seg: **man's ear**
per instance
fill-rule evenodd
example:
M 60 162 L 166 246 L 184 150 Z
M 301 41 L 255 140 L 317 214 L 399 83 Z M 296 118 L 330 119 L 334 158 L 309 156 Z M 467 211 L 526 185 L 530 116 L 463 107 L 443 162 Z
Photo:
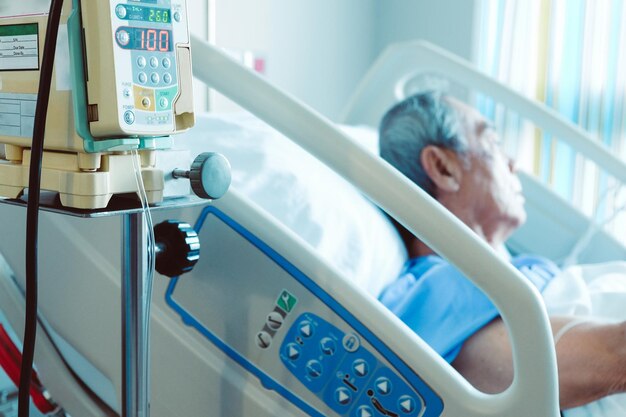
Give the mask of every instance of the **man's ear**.
M 425 146 L 420 155 L 420 161 L 425 171 L 438 189 L 447 192 L 457 192 L 460 188 L 460 184 L 463 172 L 457 154 L 452 150 L 446 149 L 432 145 Z

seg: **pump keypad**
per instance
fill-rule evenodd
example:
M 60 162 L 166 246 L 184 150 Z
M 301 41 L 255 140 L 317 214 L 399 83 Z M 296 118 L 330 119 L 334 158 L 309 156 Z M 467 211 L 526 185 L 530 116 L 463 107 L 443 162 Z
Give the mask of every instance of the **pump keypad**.
M 394 371 L 363 346 L 358 335 L 344 332 L 313 313 L 303 313 L 294 323 L 287 333 L 280 349 L 281 360 L 294 376 L 338 414 L 347 417 L 376 417 L 380 416 L 401 417 L 419 417 L 424 415 L 426 408 L 423 398 Z

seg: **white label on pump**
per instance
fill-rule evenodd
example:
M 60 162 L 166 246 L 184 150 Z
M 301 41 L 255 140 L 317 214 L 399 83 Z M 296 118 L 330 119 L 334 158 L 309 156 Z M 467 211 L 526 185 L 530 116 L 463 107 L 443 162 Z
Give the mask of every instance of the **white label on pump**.
M 38 23 L 30 24 L 4 25 L 0 26 L 0 71 L 21 70 L 39 70 L 39 64 Z
M 26 94 L 0 93 L 0 136 L 32 137 L 33 132 L 35 111 L 37 98 L 37 94 Z
M 71 90 L 71 72 L 70 67 L 69 44 L 67 25 L 60 25 L 59 27 L 56 50 L 55 57 L 56 88 L 59 91 L 67 91 Z

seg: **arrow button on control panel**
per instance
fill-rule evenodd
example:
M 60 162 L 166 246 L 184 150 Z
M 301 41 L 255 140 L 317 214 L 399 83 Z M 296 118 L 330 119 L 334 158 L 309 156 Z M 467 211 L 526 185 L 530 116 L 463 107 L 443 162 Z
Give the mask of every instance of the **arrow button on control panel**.
M 372 409 L 368 406 L 364 405 L 357 409 L 356 416 L 359 417 L 373 417 L 374 414 Z
M 358 377 L 363 377 L 367 375 L 369 370 L 369 369 L 368 365 L 366 361 L 362 359 L 358 359 L 354 361 L 353 365 L 353 369 L 355 373 Z
M 341 387 L 335 391 L 335 396 L 338 403 L 342 405 L 346 405 L 350 403 L 352 398 L 351 395 L 350 391 L 345 388 Z
M 289 359 L 293 361 L 297 360 L 300 356 L 301 351 L 300 350 L 299 346 L 294 343 L 291 343 L 286 346 L 286 354 Z
M 408 414 L 409 414 L 415 410 L 415 400 L 411 397 L 407 395 L 404 395 L 399 398 L 398 402 L 399 408 L 403 413 Z
M 303 336 L 308 338 L 309 337 L 313 334 L 312 328 L 310 322 L 307 321 L 303 321 L 300 325 L 300 329 L 299 327 L 300 332 Z
M 382 377 L 377 379 L 375 383 L 377 392 L 382 395 L 388 395 L 391 390 L 391 384 L 390 380 L 384 377 Z

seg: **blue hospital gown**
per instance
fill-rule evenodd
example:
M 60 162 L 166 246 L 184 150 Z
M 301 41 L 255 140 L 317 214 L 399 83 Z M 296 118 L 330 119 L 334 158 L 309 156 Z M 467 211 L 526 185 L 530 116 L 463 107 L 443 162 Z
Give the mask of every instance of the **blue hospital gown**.
M 472 335 L 499 315 L 495 307 L 487 297 L 455 267 L 438 256 L 432 255 L 412 259 L 407 262 L 400 276 L 382 291 L 379 300 L 400 318 L 449 363 L 457 357 L 464 342 Z M 535 256 L 519 256 L 512 259 L 511 263 L 541 292 L 552 278 L 560 271 L 556 265 L 547 259 Z

